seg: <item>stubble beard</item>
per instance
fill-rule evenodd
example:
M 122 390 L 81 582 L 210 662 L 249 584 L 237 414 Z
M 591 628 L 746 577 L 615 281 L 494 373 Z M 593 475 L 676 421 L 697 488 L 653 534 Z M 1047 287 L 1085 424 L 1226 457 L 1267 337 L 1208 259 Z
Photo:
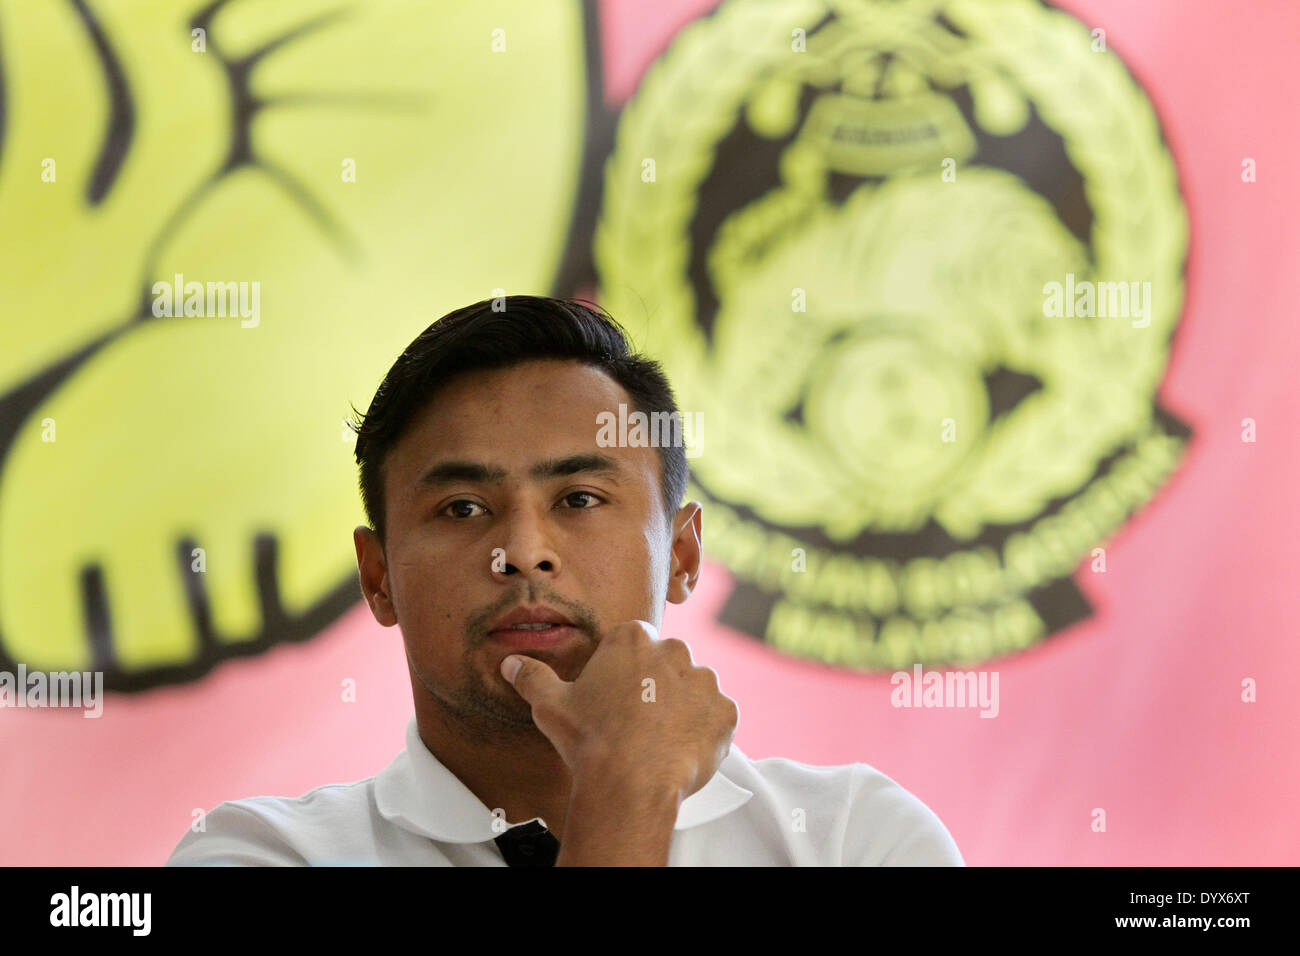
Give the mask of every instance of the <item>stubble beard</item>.
M 531 706 L 511 690 L 507 689 L 513 700 L 506 699 L 501 692 L 488 685 L 475 667 L 469 654 L 462 663 L 464 679 L 458 688 L 449 688 L 430 679 L 408 658 L 412 676 L 442 714 L 445 723 L 474 740 L 510 740 L 540 734 L 532 717 Z

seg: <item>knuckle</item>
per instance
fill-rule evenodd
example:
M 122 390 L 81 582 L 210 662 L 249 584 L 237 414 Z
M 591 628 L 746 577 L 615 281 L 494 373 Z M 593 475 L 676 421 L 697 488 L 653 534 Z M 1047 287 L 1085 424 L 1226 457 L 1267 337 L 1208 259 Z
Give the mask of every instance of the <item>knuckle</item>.
M 620 623 L 611 628 L 608 637 L 617 640 L 629 642 L 652 641 L 657 637 L 657 630 L 648 622 L 637 620 L 628 620 Z
M 691 652 L 688 644 L 679 638 L 669 637 L 661 640 L 660 644 L 665 650 L 665 652 L 680 659 L 691 660 Z

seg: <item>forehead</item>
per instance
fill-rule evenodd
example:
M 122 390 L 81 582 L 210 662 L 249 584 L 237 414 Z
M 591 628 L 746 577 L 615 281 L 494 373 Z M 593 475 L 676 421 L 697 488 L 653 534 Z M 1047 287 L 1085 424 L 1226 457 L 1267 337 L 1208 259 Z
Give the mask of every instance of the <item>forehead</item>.
M 617 416 L 621 402 L 631 413 L 631 399 L 623 388 L 603 371 L 575 361 L 542 360 L 523 363 L 512 368 L 463 373 L 444 385 L 414 419 L 389 456 L 389 475 L 393 486 L 411 488 L 429 465 L 450 459 L 480 462 L 505 468 L 511 476 L 521 478 L 531 463 L 595 450 L 620 462 L 629 480 L 641 479 L 654 486 L 659 473 L 658 454 L 653 446 L 607 447 L 597 445 L 598 415 L 606 411 Z

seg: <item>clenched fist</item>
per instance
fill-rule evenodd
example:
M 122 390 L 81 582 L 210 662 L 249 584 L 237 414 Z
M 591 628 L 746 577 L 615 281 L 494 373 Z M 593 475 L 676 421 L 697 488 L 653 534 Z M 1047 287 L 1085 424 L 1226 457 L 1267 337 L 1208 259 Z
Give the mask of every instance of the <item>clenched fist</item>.
M 720 692 L 716 672 L 694 664 L 688 646 L 678 638 L 659 639 L 654 625 L 634 619 L 615 626 L 602 637 L 579 677 L 570 683 L 559 678 L 546 663 L 530 657 L 510 656 L 502 661 L 501 674 L 531 706 L 534 723 L 550 741 L 575 776 L 575 792 L 570 809 L 597 790 L 603 795 L 602 807 L 632 796 L 631 805 L 666 822 L 665 851 L 679 803 L 704 786 L 727 756 L 739 718 L 736 703 Z M 585 783 L 590 789 L 582 795 L 577 790 Z M 624 829 L 628 820 L 616 821 Z

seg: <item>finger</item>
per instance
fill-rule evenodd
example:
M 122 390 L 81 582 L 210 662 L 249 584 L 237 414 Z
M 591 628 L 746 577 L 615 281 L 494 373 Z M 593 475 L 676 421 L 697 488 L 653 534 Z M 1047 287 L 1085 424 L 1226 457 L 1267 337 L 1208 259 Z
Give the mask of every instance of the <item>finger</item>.
M 526 701 L 534 704 L 547 699 L 553 698 L 563 691 L 564 683 L 546 663 L 531 657 L 511 655 L 503 659 L 500 670 L 503 676 Z
M 653 641 L 658 641 L 660 637 L 659 630 L 652 623 L 637 619 L 633 619 L 617 624 L 610 628 L 606 635 L 607 638 L 621 639 L 625 640 L 644 635 L 649 637 Z

